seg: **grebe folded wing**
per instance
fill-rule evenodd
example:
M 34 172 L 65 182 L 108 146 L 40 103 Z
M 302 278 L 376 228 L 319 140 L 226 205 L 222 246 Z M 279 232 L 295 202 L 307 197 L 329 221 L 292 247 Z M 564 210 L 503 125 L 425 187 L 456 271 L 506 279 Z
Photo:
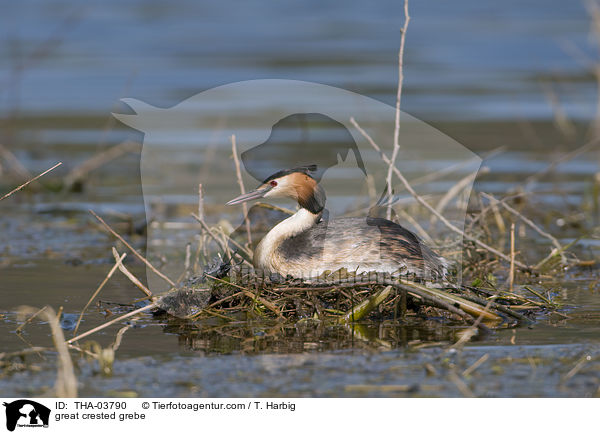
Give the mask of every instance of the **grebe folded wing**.
M 282 221 L 269 231 L 256 247 L 253 260 L 255 267 L 300 278 L 320 276 L 324 271 L 335 271 L 345 267 L 348 271 L 367 272 L 372 271 L 394 273 L 411 274 L 421 278 L 436 278 L 446 276 L 447 262 L 431 250 L 413 233 L 392 221 L 375 217 L 330 219 L 324 218 L 325 192 L 309 174 L 315 167 L 308 166 L 279 172 L 267 178 L 256 190 L 240 196 L 227 203 L 231 205 L 262 197 L 288 197 L 296 200 L 301 208 L 294 215 Z

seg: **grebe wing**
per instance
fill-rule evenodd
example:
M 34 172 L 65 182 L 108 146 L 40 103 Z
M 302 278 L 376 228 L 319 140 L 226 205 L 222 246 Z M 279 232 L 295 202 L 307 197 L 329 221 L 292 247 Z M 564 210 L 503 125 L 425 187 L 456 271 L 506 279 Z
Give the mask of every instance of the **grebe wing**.
M 298 266 L 321 263 L 322 266 L 333 271 L 343 267 L 350 269 L 367 267 L 373 270 L 374 264 L 379 264 L 382 270 L 407 268 L 419 274 L 429 269 L 440 274 L 445 274 L 445 265 L 438 255 L 429 249 L 417 236 L 407 229 L 386 219 L 370 218 L 342 218 L 322 221 L 304 232 L 284 240 L 279 247 L 277 253 L 287 262 Z

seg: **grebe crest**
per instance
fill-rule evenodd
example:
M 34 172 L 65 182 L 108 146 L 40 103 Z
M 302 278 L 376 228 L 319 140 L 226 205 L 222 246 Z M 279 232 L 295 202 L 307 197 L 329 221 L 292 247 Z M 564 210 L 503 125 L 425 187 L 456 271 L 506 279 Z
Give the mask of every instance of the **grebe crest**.
M 277 224 L 264 236 L 255 249 L 253 260 L 255 268 L 271 273 L 305 279 L 320 277 L 326 272 L 334 272 L 343 268 L 357 273 L 378 272 L 427 279 L 443 278 L 447 273 L 447 261 L 435 253 L 410 231 L 392 221 L 381 218 L 366 217 L 329 219 L 323 218 L 326 198 L 325 192 L 310 173 L 316 171 L 316 165 L 279 171 L 265 179 L 258 188 L 229 201 L 226 205 L 233 205 L 260 198 L 288 197 L 295 200 L 300 208 L 296 213 Z

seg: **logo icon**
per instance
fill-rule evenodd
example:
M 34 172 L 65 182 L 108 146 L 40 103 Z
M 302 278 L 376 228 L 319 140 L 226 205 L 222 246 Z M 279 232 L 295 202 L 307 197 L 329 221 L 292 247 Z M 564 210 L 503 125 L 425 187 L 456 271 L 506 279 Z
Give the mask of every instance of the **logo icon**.
M 43 405 L 31 400 L 21 399 L 23 400 L 17 400 L 10 403 L 2 403 L 6 408 L 6 426 L 9 431 L 14 431 L 16 427 L 48 427 L 49 419 L 51 410 Z

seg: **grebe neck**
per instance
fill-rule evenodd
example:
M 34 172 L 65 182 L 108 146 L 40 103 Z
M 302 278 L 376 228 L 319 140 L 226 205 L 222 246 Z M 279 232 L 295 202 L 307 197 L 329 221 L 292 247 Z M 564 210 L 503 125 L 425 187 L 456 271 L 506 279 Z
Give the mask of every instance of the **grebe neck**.
M 314 213 L 305 208 L 301 207 L 296 213 L 282 221 L 270 230 L 260 242 L 255 250 L 253 260 L 255 267 L 269 269 L 270 260 L 278 247 L 285 240 L 301 233 L 309 229 L 318 223 L 323 212 Z

